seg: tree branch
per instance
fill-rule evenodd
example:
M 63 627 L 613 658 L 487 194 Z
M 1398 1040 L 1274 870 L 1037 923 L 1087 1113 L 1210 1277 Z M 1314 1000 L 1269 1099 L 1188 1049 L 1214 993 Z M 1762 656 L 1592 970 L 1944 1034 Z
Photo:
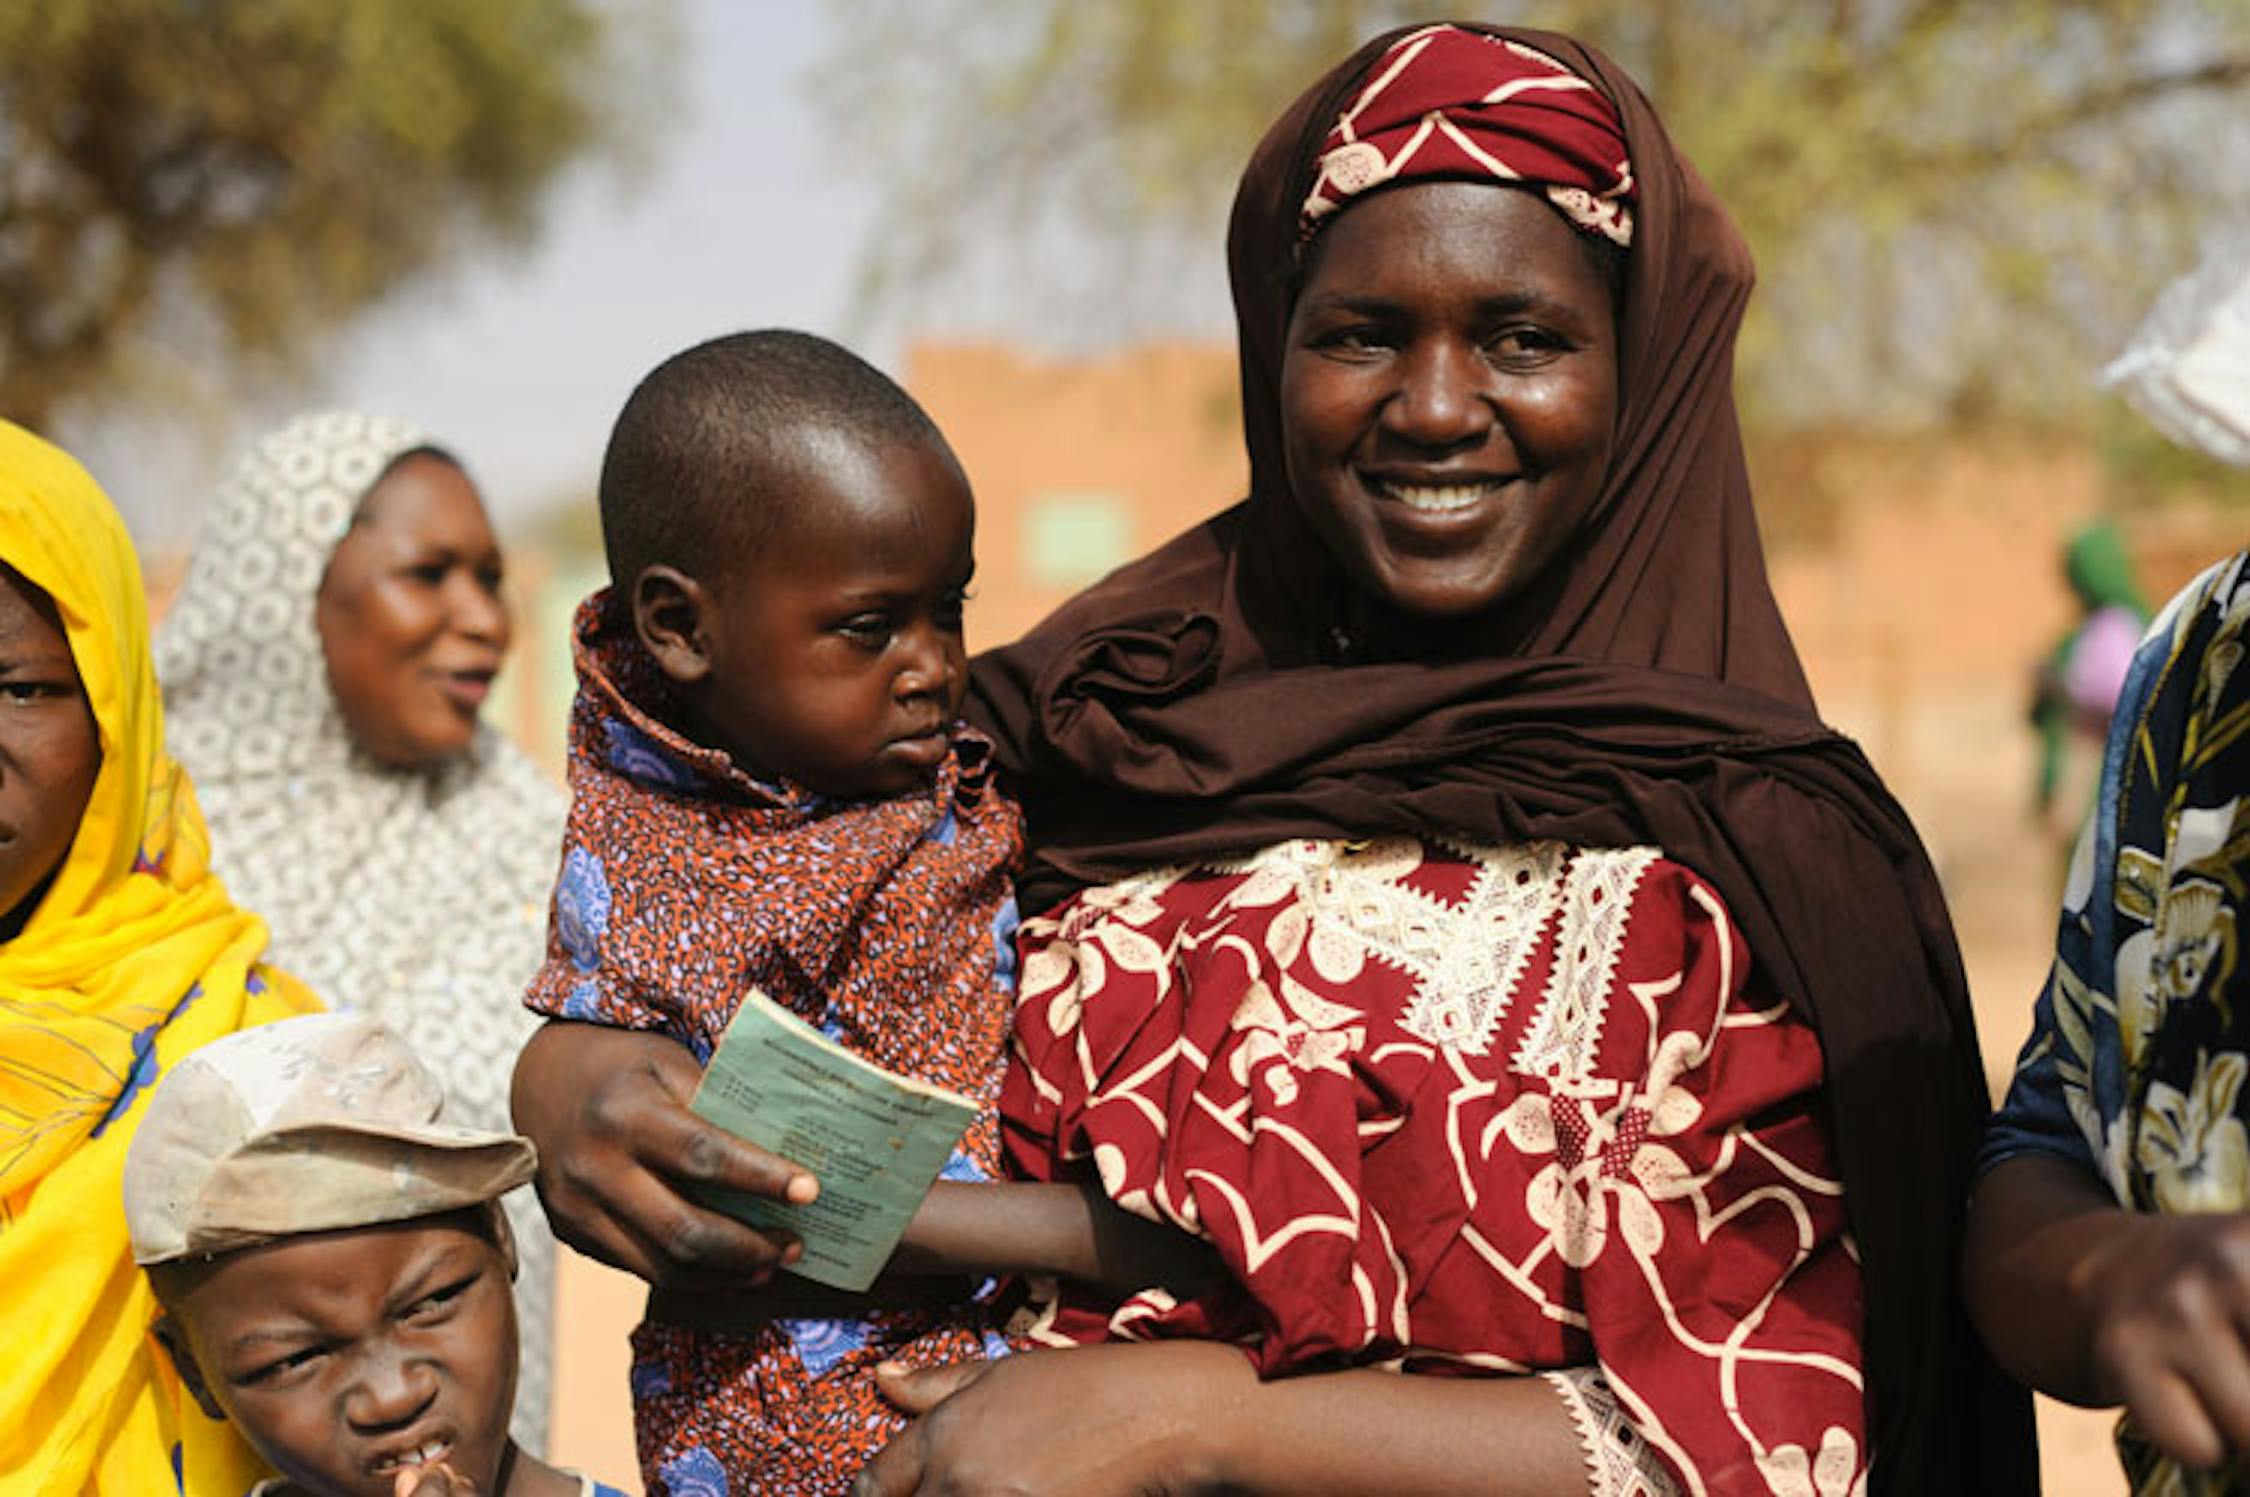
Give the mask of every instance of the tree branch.
M 2092 125 L 2104 123 L 2160 97 L 2201 88 L 2219 88 L 2250 83 L 2250 54 L 2215 59 L 2191 68 L 2142 75 L 2092 89 L 2058 105 L 2018 119 L 2002 136 L 1917 150 L 1897 149 L 1884 169 L 1889 176 L 1956 181 L 2035 156 L 2049 156 L 2053 139 Z
M 2221 88 L 2250 81 L 2250 53 L 2213 59 L 2191 68 L 2142 75 L 2089 91 L 2063 108 L 2027 122 L 2029 128 L 2039 131 L 2066 129 L 2111 118 L 2160 96 L 2202 88 Z

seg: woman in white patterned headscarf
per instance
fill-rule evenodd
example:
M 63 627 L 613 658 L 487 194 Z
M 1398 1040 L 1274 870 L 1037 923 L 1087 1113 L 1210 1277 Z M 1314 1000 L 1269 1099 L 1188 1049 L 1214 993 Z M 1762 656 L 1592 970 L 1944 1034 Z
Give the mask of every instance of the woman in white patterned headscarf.
M 215 867 L 238 902 L 269 920 L 272 959 L 339 1006 L 369 1012 L 406 1036 L 439 1074 L 464 1123 L 505 1130 L 512 1060 L 532 1026 L 519 998 L 542 956 L 546 905 L 565 807 L 558 788 L 477 714 L 510 640 L 498 547 L 477 492 L 457 462 L 405 424 L 343 412 L 302 417 L 255 445 L 218 495 L 204 540 L 155 642 L 172 750 L 193 776 L 213 835 Z M 525 1192 L 510 1203 L 520 1251 L 524 1359 L 515 1435 L 533 1452 L 545 1448 L 553 1247 L 536 1205 Z

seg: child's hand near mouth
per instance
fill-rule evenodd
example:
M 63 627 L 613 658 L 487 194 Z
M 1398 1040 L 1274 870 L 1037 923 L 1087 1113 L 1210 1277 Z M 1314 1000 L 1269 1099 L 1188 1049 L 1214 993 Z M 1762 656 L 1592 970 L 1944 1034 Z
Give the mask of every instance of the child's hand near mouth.
M 427 1465 L 404 1468 L 396 1473 L 394 1480 L 394 1497 L 477 1497 L 478 1489 L 474 1482 L 458 1474 L 443 1460 Z

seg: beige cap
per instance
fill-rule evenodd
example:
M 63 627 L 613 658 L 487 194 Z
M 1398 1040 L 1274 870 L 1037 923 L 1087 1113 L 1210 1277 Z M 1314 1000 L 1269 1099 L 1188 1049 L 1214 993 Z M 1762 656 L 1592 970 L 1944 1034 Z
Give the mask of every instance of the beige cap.
M 136 1262 L 146 1265 L 209 1256 L 293 1235 L 408 1220 L 489 1202 L 531 1179 L 536 1150 L 521 1136 L 468 1130 L 439 1121 L 444 1099 L 435 1077 L 395 1034 L 363 1015 L 321 1014 L 289 1019 L 223 1037 L 175 1063 L 154 1090 L 124 1163 L 124 1210 Z

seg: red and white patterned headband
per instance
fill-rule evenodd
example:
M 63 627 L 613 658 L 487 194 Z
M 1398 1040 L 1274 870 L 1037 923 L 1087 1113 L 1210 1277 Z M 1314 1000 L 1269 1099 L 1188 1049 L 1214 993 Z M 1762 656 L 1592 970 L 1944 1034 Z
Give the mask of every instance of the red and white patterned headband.
M 1500 181 L 1542 187 L 1548 200 L 1579 228 L 1625 247 L 1632 241 L 1634 182 L 1621 121 L 1615 107 L 1598 88 L 1543 52 L 1513 41 L 1440 23 L 1404 36 L 1372 66 L 1367 82 L 1324 139 L 1317 178 L 1300 212 L 1300 237 L 1309 240 L 1328 218 L 1359 194 L 1387 185 L 1428 180 Z

